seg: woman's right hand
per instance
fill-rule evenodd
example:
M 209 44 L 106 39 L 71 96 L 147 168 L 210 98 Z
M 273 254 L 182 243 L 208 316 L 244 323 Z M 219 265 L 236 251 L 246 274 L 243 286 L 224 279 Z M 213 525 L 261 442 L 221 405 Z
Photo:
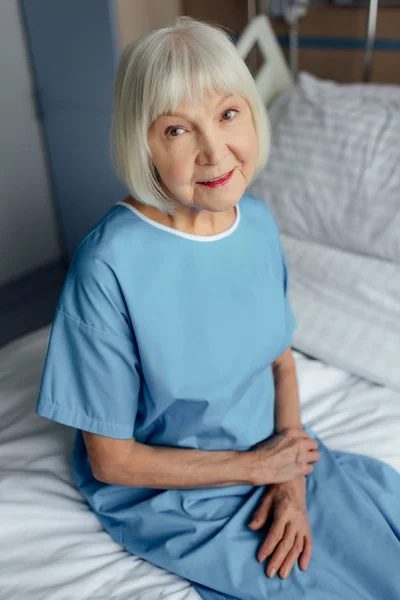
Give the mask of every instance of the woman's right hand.
M 297 428 L 288 428 L 276 434 L 275 434 L 257 444 L 249 451 L 253 460 L 251 466 L 254 477 L 253 476 L 255 486 L 278 483 L 292 480 L 301 475 L 306 475 L 312 473 L 313 469 L 313 463 L 317 462 L 320 458 L 320 454 L 318 451 L 318 442 L 310 437 L 303 429 Z

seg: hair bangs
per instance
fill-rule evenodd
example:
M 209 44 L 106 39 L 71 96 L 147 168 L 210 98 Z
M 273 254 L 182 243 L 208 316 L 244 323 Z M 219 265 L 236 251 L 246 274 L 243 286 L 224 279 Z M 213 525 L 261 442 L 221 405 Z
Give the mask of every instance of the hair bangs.
M 228 58 L 226 52 L 212 53 L 203 47 L 197 48 L 195 43 L 188 43 L 184 40 L 178 39 L 175 44 L 170 44 L 167 54 L 163 47 L 154 63 L 154 69 L 158 77 L 148 77 L 149 86 L 144 95 L 144 102 L 148 108 L 150 120 L 149 124 L 163 114 L 176 111 L 180 103 L 187 103 L 194 106 L 202 103 L 206 93 L 217 93 L 227 96 L 237 94 L 248 96 L 248 82 L 243 80 L 243 71 L 239 72 Z

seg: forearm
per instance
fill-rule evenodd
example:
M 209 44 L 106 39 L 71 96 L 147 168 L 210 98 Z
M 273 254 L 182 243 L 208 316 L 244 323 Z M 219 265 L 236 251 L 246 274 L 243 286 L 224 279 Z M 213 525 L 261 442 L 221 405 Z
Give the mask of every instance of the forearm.
M 250 453 L 246 452 L 226 451 L 205 451 L 194 449 L 184 449 L 169 447 L 144 445 L 132 439 L 132 451 L 124 462 L 107 473 L 100 474 L 97 478 L 108 483 L 118 485 L 165 489 L 177 489 L 211 487 L 220 487 L 238 484 L 247 484 L 252 485 L 252 461 Z
M 290 350 L 290 358 L 274 369 L 275 399 L 275 432 L 277 433 L 288 427 L 296 427 L 301 428 L 301 414 L 299 394 L 295 363 Z M 283 483 L 273 484 L 277 488 L 290 488 L 294 486 L 301 500 L 304 502 L 306 486 L 306 477 L 302 475 L 295 479 Z
M 284 360 L 277 364 L 273 371 L 274 375 L 275 395 L 275 432 L 278 433 L 284 429 L 290 427 L 297 427 L 301 428 L 301 416 L 299 394 L 295 363 L 290 350 Z

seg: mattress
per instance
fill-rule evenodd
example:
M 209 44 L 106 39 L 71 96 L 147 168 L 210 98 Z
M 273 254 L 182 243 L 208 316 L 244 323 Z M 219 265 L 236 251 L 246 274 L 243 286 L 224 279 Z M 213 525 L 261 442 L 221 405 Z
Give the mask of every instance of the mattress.
M 36 401 L 51 327 L 46 327 L 23 337 L 0 349 L 0 574 L 0 600 L 78 600 L 100 599 L 114 600 L 154 600 L 161 597 L 176 600 L 197 600 L 199 596 L 187 581 L 128 553 L 106 533 L 74 485 L 71 468 L 71 459 L 75 430 L 42 418 L 35 413 Z M 396 392 L 294 351 L 300 390 L 303 423 L 311 427 L 330 449 L 364 454 L 385 461 L 400 472 L 400 393 Z

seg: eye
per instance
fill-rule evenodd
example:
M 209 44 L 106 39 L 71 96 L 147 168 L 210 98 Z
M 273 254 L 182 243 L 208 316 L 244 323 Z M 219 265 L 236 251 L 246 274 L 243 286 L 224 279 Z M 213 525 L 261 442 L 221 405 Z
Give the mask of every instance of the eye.
M 181 132 L 185 131 L 182 129 L 184 128 L 176 127 L 172 127 L 168 129 L 167 129 L 166 133 L 167 137 L 169 135 L 172 137 L 178 137 L 180 134 L 176 132 L 182 131 Z
M 234 117 L 238 112 L 237 110 L 233 109 L 229 109 L 223 113 L 222 118 L 225 120 L 232 120 Z M 226 115 L 232 115 L 227 117 L 229 118 L 224 119 L 225 114 Z

